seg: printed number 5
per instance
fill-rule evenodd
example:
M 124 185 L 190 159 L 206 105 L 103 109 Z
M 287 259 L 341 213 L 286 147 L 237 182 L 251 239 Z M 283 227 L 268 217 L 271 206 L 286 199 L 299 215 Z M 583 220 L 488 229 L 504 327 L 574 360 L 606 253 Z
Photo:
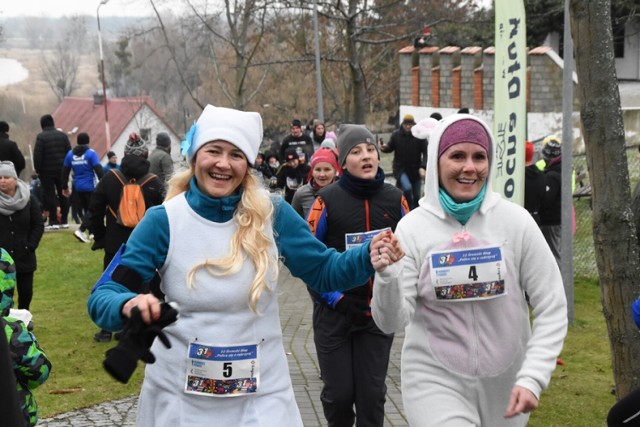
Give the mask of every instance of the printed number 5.
M 232 376 L 232 362 L 227 362 L 223 363 L 223 368 L 222 373 L 224 378 L 228 378 Z
M 477 281 L 478 277 L 476 270 L 476 266 L 470 266 L 468 277 L 474 281 Z

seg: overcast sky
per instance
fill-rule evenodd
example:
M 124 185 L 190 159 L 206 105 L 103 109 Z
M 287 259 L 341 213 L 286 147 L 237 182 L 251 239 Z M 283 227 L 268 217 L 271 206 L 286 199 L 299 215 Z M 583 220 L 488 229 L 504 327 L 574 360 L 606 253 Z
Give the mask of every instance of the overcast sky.
M 95 17 L 100 0 L 2 0 L 0 3 L 0 17 L 25 16 L 41 16 L 54 17 L 78 15 L 86 14 Z M 100 7 L 100 16 L 136 16 L 149 15 L 153 12 L 148 1 L 144 0 L 108 0 L 108 2 Z

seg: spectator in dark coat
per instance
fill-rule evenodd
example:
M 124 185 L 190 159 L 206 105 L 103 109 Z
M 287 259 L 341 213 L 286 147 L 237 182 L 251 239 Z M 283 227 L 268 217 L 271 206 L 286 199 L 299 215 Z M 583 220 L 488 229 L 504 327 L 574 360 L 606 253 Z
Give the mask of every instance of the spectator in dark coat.
M 92 195 L 89 211 L 89 218 L 88 223 L 90 232 L 94 235 L 94 243 L 91 250 L 104 249 L 103 267 L 105 270 L 122 244 L 126 242 L 133 229 L 119 224 L 110 211 L 117 212 L 119 205 L 123 186 L 116 175 L 114 170 L 102 177 Z M 140 182 L 149 172 L 148 149 L 144 140 L 130 137 L 125 147 L 124 154 L 120 167 L 120 171 L 129 180 L 133 178 Z M 164 185 L 156 175 L 148 183 L 141 187 L 144 196 L 146 209 L 163 203 Z M 101 342 L 111 341 L 111 333 L 103 330 L 94 335 L 94 340 Z
M 44 231 L 44 226 L 41 212 L 37 201 L 31 194 L 29 185 L 17 178 L 17 173 L 12 163 L 8 161 L 1 161 L 0 166 L 0 247 L 4 248 L 11 256 L 15 262 L 18 297 L 18 309 L 29 309 L 33 294 L 33 278 L 37 267 L 36 252 Z
M 0 121 L 0 161 L 10 161 L 14 164 L 18 177 L 25 166 L 25 160 L 23 155 L 19 149 L 17 143 L 11 140 L 8 133 L 10 129 L 9 124 L 5 121 Z
M 525 171 L 525 182 L 524 205 L 525 209 L 530 213 L 538 225 L 540 225 L 540 210 L 544 201 L 546 193 L 545 177 L 542 171 L 533 163 L 534 151 L 534 145 L 529 141 L 526 142 L 525 162 L 526 166 Z
M 165 185 L 174 172 L 173 163 L 171 156 L 171 140 L 168 134 L 164 132 L 159 132 L 156 137 L 156 149 L 151 154 L 149 158 L 150 168 L 150 172 L 158 176 L 163 183 Z
M 418 207 L 418 201 L 421 196 L 421 186 L 425 176 L 427 159 L 427 139 L 417 139 L 412 133 L 411 129 L 416 123 L 412 115 L 406 114 L 400 128 L 394 131 L 391 136 L 388 144 L 380 143 L 380 150 L 385 153 L 394 152 L 394 157 L 392 166 L 393 170 L 393 174 L 396 180 L 396 186 L 402 190 L 407 201 L 411 209 Z
M 42 130 L 37 136 L 34 151 L 34 168 L 40 179 L 44 195 L 44 210 L 47 214 L 49 219 L 48 229 L 68 228 L 67 219 L 69 208 L 69 199 L 63 195 L 62 175 L 64 158 L 71 149 L 70 140 L 65 133 L 56 129 L 53 117 L 48 114 L 41 117 L 40 123 Z M 57 207 L 60 207 L 60 222 L 57 217 Z

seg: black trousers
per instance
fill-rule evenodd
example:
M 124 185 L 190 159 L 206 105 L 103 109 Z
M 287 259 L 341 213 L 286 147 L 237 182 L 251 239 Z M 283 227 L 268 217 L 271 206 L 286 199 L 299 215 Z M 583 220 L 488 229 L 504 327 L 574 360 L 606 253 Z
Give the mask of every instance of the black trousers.
M 90 215 L 89 208 L 91 197 L 94 192 L 77 192 L 78 199 L 79 205 L 81 209 L 82 214 L 81 223 L 79 229 L 84 232 L 88 227 L 88 222 Z
M 49 213 L 49 225 L 55 225 L 59 224 L 57 217 L 57 208 L 59 205 L 61 212 L 61 224 L 66 224 L 69 210 L 69 199 L 63 195 L 61 177 L 49 177 L 41 176 L 40 179 L 43 191 L 43 210 L 48 211 Z
M 607 427 L 635 427 L 640 426 L 640 388 L 636 388 L 612 407 L 608 413 L 607 422 Z
M 354 423 L 358 427 L 382 427 L 384 423 L 384 408 L 387 388 L 385 382 L 393 337 L 380 331 L 371 318 L 364 326 L 353 326 L 347 317 L 322 303 L 315 303 L 313 317 L 314 339 L 324 387 L 321 393 L 321 399 L 325 416 L 329 427 L 352 427 Z
M 33 284 L 34 272 L 16 272 L 16 283 L 18 294 L 18 309 L 24 309 L 29 310 L 33 295 Z

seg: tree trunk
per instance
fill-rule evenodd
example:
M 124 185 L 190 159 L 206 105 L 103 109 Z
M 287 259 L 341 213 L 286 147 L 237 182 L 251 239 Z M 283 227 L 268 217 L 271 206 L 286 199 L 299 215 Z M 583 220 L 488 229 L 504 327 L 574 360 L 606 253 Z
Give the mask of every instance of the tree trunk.
M 593 215 L 593 234 L 596 262 L 599 272 L 603 309 L 611 346 L 613 371 L 618 399 L 640 385 L 640 337 L 631 315 L 631 305 L 640 292 L 640 273 L 639 250 L 634 221 L 634 213 L 630 207 L 630 187 L 625 146 L 625 136 L 615 66 L 613 44 L 610 0 L 571 0 L 571 22 L 577 72 L 581 122 L 586 149 L 586 159 L 592 187 Z

